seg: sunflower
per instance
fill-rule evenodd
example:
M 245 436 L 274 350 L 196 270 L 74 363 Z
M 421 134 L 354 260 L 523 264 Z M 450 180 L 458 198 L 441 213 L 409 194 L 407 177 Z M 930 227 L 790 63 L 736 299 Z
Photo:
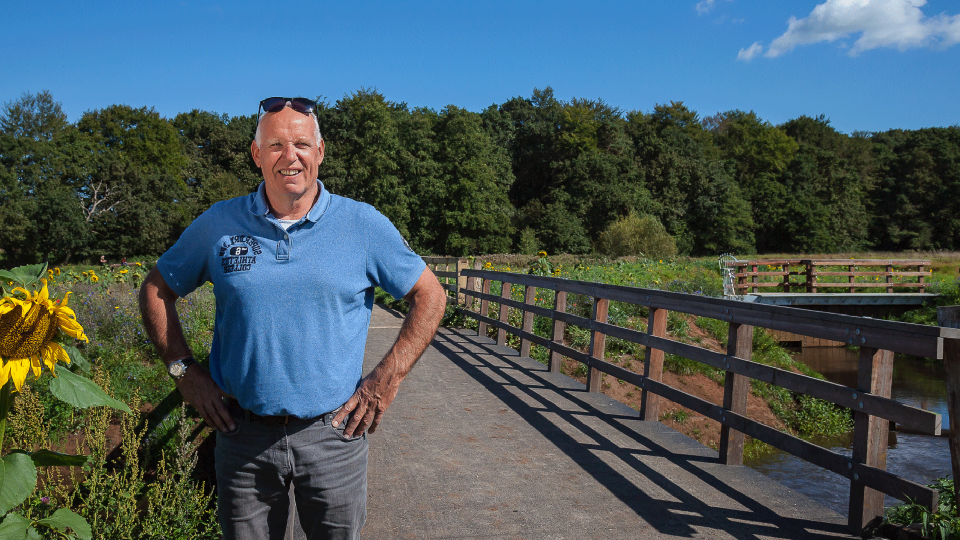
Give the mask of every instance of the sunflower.
M 539 251 L 538 253 L 538 257 L 541 258 L 546 258 L 547 256 L 547 252 L 545 251 Z
M 0 387 L 12 379 L 19 392 L 31 368 L 35 377 L 40 377 L 43 363 L 55 375 L 55 364 L 59 361 L 70 363 L 69 357 L 60 344 L 52 341 L 59 330 L 74 338 L 87 341 L 82 326 L 77 322 L 75 312 L 68 305 L 69 291 L 59 304 L 49 298 L 46 280 L 42 280 L 43 284 L 39 292 L 17 287 L 13 293 L 22 293 L 26 298 L 5 297 L 0 300 Z

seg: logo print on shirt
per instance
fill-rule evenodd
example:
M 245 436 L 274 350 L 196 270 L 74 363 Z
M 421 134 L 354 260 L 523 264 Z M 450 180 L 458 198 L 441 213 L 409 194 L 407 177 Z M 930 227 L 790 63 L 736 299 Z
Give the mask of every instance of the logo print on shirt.
M 246 235 L 234 235 L 223 239 L 218 251 L 221 258 L 221 265 L 224 274 L 235 272 L 249 271 L 256 263 L 257 255 L 261 254 L 262 250 L 258 241 L 253 237 Z

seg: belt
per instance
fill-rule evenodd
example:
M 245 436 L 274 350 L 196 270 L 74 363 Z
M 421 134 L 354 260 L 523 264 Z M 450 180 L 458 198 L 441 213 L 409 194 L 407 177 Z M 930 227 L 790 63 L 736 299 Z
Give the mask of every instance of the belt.
M 231 397 L 225 397 L 224 400 L 230 414 L 236 418 L 241 418 L 249 422 L 258 421 L 266 425 L 286 425 L 294 421 L 302 420 L 313 421 L 329 415 L 329 418 L 324 421 L 331 421 L 335 413 L 339 411 L 339 407 L 335 410 L 316 417 L 308 418 L 303 418 L 293 415 L 260 415 L 242 407 L 236 399 Z

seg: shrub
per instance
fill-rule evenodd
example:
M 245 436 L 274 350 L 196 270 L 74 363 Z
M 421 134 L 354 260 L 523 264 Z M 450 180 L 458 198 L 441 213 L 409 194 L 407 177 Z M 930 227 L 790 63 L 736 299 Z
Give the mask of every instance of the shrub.
M 632 213 L 618 220 L 612 224 L 601 234 L 598 245 L 598 250 L 602 253 L 611 257 L 618 257 L 634 255 L 644 256 L 651 259 L 673 258 L 677 252 L 676 242 L 656 217 L 650 215 L 638 216 Z

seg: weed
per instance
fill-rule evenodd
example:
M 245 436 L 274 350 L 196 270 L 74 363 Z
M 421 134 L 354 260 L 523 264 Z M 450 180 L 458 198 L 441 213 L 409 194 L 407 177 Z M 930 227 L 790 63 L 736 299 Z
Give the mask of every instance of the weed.
M 678 409 L 678 410 L 668 413 L 663 414 L 661 417 L 661 421 L 667 420 L 671 420 L 679 424 L 684 424 L 690 415 L 689 411 L 682 409 Z
M 937 510 L 931 514 L 929 509 L 913 501 L 887 509 L 884 519 L 891 523 L 905 525 L 916 523 L 921 524 L 921 532 L 924 536 L 939 540 L 948 540 L 960 537 L 960 518 L 957 513 L 954 486 L 954 480 L 947 478 L 940 478 L 928 487 L 938 490 L 939 496 L 939 504 Z

